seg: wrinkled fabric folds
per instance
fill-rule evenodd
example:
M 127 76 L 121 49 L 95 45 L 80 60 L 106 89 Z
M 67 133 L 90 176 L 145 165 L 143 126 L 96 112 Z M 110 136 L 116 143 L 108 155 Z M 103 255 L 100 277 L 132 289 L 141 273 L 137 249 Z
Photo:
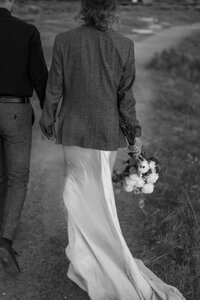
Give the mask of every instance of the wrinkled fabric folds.
M 69 243 L 66 249 L 66 254 L 70 262 L 68 273 L 68 277 L 76 283 L 81 288 L 86 291 L 92 300 L 183 300 L 184 298 L 177 289 L 164 283 L 139 260 L 133 258 L 123 237 L 117 214 L 111 176 L 117 153 L 116 151 L 105 151 L 79 148 L 81 147 L 63 147 L 67 169 L 67 175 L 64 192 L 64 202 L 68 212 L 68 233 Z

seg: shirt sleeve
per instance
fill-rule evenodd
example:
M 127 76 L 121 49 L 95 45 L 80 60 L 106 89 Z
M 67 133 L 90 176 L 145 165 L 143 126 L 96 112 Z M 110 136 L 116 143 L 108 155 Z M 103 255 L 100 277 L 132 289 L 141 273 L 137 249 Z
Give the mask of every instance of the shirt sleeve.
M 118 104 L 120 116 L 120 125 L 125 126 L 127 125 L 130 128 L 132 128 L 132 133 L 136 137 L 142 136 L 141 135 L 141 128 L 139 123 L 136 117 L 136 111 L 135 106 L 136 102 L 133 93 L 133 86 L 135 79 L 135 62 L 134 45 L 132 41 L 131 41 L 128 58 L 126 63 L 123 69 L 122 75 L 119 86 L 118 91 Z
M 47 85 L 46 91 L 46 95 L 44 107 L 41 121 L 45 127 L 47 127 L 52 124 L 56 121 L 56 114 L 58 106 L 59 103 L 63 96 L 64 91 L 63 74 L 62 52 L 58 41 L 58 37 L 56 37 L 53 49 L 53 56 L 50 70 Z
M 29 70 L 29 74 L 32 85 L 35 90 L 39 100 L 41 108 L 43 108 L 44 104 L 46 85 L 47 84 L 48 72 L 46 64 L 42 47 L 41 43 L 40 34 L 38 30 L 34 26 L 34 31 L 30 39 L 30 45 L 29 43 L 30 49 L 30 53 Z

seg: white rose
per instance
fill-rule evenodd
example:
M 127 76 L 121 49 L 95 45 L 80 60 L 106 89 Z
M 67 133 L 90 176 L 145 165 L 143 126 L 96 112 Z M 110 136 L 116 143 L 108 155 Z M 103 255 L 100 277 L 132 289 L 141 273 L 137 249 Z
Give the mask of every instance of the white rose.
M 152 184 L 156 182 L 158 180 L 159 176 L 157 173 L 153 173 L 149 175 L 147 179 L 148 184 L 149 183 L 153 183 Z
M 130 179 L 134 181 L 137 181 L 141 178 L 136 174 L 131 174 L 129 177 Z
M 139 169 L 138 167 L 139 172 L 143 174 L 147 172 L 148 172 L 149 168 L 149 165 L 147 161 L 145 160 L 143 160 L 139 165 Z
M 156 165 L 155 161 L 150 161 L 149 166 L 152 171 L 155 171 Z
M 154 190 L 154 185 L 149 183 L 147 184 L 145 184 L 142 188 L 142 193 L 147 194 L 149 194 L 153 192 Z
M 136 185 L 138 185 L 136 186 L 140 188 L 143 187 L 145 183 L 143 179 L 142 178 L 138 178 L 140 179 L 138 180 Z
M 127 192 L 132 192 L 134 189 L 135 188 L 131 185 L 124 184 L 124 190 Z
M 135 186 L 137 182 L 139 177 L 137 175 L 133 177 L 133 175 L 129 175 L 131 176 L 125 178 L 125 183 L 126 185 L 130 185 Z

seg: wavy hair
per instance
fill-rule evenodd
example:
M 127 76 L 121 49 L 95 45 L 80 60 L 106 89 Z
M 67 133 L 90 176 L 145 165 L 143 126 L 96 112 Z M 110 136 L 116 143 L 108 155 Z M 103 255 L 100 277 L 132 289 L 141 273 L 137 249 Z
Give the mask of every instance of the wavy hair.
M 80 14 L 81 19 L 84 21 L 86 26 L 93 26 L 97 28 L 98 30 L 102 31 L 106 31 L 111 28 L 114 23 L 119 22 L 119 18 L 115 13 L 117 6 L 117 0 L 81 0 L 82 6 L 82 8 Z

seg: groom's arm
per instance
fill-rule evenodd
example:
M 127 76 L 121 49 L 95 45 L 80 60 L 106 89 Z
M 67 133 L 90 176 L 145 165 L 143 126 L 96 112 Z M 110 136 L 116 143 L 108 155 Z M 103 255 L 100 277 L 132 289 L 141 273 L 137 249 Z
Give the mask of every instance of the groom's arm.
M 56 114 L 59 102 L 63 96 L 64 89 L 63 76 L 63 75 L 62 53 L 59 42 L 59 37 L 56 37 L 53 49 L 53 57 L 47 83 L 45 100 L 44 107 L 41 120 L 40 121 L 41 128 L 46 130 L 51 127 L 55 123 L 56 119 Z
M 44 105 L 44 103 L 46 86 L 48 77 L 48 72 L 46 64 L 42 47 L 41 43 L 40 34 L 36 27 L 32 27 L 34 29 L 30 38 L 29 45 L 29 50 L 30 54 L 29 61 L 29 75 L 31 82 L 32 86 L 36 92 L 37 95 L 40 102 L 40 105 L 42 109 Z

